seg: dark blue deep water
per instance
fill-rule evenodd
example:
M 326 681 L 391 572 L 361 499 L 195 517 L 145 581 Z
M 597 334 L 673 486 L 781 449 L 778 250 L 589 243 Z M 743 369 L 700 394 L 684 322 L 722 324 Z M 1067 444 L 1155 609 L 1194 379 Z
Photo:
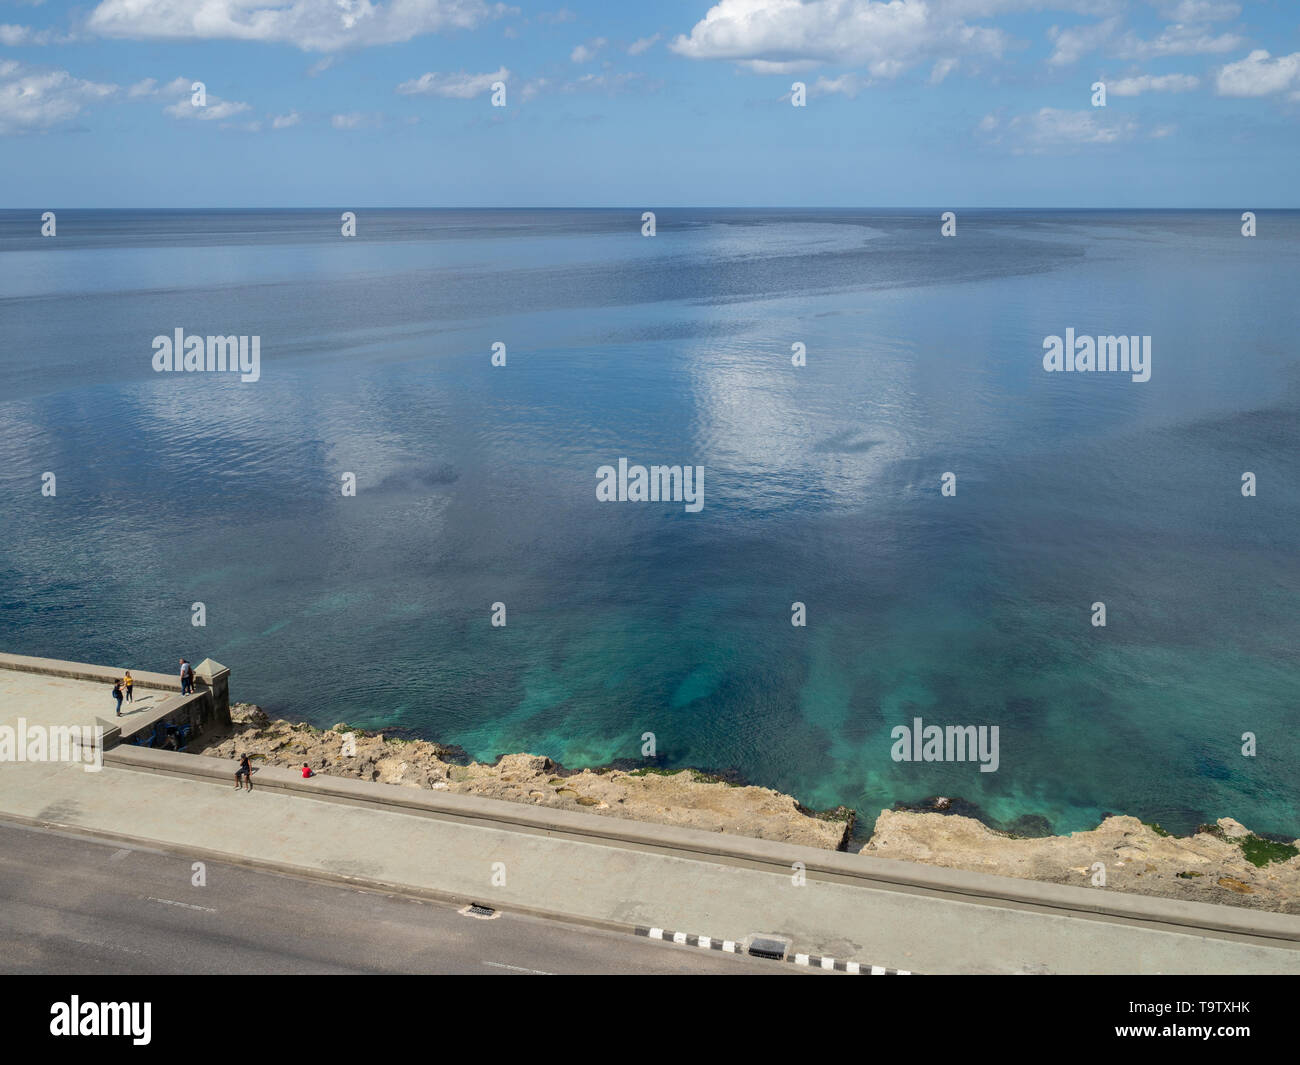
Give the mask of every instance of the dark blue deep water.
M 360 211 L 356 239 L 341 238 L 338 211 L 58 212 L 58 237 L 39 237 L 39 211 L 0 211 L 0 648 L 160 671 L 209 656 L 231 666 L 234 695 L 292 719 L 404 727 L 486 757 L 526 749 L 577 767 L 639 756 L 643 732 L 655 732 L 662 765 L 730 769 L 818 808 L 844 802 L 864 813 L 937 794 L 964 797 L 998 825 L 1036 814 L 1056 832 L 1092 827 L 1104 811 L 1132 813 L 1180 832 L 1227 814 L 1258 831 L 1300 835 L 1300 346 L 1300 213 L 1260 213 L 1258 237 L 1241 237 L 1239 212 L 960 212 L 956 238 L 940 237 L 938 211 L 659 211 L 657 237 L 643 239 L 636 211 Z M 175 330 L 261 336 L 261 380 L 153 372 L 151 340 Z M 1043 372 L 1042 338 L 1066 332 L 1152 336 L 1152 379 Z M 619 460 L 705 466 L 705 508 L 596 501 L 596 467 Z M 1000 766 L 892 761 L 890 729 L 919 716 L 927 723 L 1000 726 Z M 806 603 L 808 627 L 791 627 L 791 602 Z M 792 343 L 807 345 L 807 367 L 790 365 Z M 490 366 L 495 341 L 507 345 L 507 367 Z M 1107 627 L 1090 624 L 1093 602 L 1106 603 Z M 57 474 L 57 496 L 41 496 L 43 472 Z M 1258 477 L 1256 498 L 1240 494 L 1244 471 Z M 191 626 L 193 602 L 206 604 L 207 627 Z M 1258 756 L 1242 756 L 1242 733 L 1257 735 Z M 358 477 L 355 499 L 340 494 L 345 471 Z M 496 601 L 507 604 L 506 627 L 489 624 Z M 957 474 L 956 497 L 938 492 L 947 471 Z

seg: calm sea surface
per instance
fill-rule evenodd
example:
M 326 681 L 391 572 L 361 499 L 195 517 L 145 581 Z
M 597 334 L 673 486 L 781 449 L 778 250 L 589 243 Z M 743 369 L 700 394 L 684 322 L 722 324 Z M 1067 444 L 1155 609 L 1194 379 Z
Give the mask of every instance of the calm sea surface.
M 0 213 L 0 648 L 168 672 L 181 655 L 230 665 L 235 695 L 288 718 L 407 728 L 485 757 L 526 749 L 577 767 L 639 756 L 643 733 L 654 732 L 662 765 L 730 769 L 818 808 L 844 802 L 864 813 L 938 794 L 965 798 L 993 823 L 1072 832 L 1119 811 L 1180 831 L 1227 814 L 1262 832 L 1300 835 L 1300 298 L 1300 212 L 1260 213 L 1258 237 L 1241 237 L 1239 212 L 959 212 L 957 238 L 940 238 L 938 211 L 660 211 L 654 239 L 640 236 L 640 211 L 360 211 L 356 239 L 339 236 L 339 211 L 58 211 L 58 237 L 39 237 L 39 210 Z M 262 380 L 152 372 L 152 339 L 181 327 L 189 333 L 260 335 Z M 596 468 L 619 460 L 705 466 L 705 509 L 596 501 Z M 1042 338 L 1066 332 L 1152 336 L 1152 379 L 1043 372 Z M 891 729 L 918 716 L 927 724 L 1000 726 L 1000 765 L 893 762 Z M 806 603 L 808 627 L 791 627 L 793 601 Z M 1257 498 L 1240 494 L 1242 472 L 1257 474 Z M 191 603 L 206 604 L 206 628 L 191 627 Z M 492 603 L 506 603 L 507 627 L 491 627 Z M 57 474 L 57 497 L 40 495 L 43 472 Z M 495 341 L 507 345 L 507 367 L 489 365 Z M 1107 604 L 1106 628 L 1089 624 L 1095 601 Z M 356 473 L 357 497 L 341 496 L 342 473 Z M 807 367 L 791 366 L 792 343 L 807 345 Z M 938 491 L 947 471 L 958 476 L 955 498 Z M 1257 736 L 1257 757 L 1241 756 L 1244 732 Z

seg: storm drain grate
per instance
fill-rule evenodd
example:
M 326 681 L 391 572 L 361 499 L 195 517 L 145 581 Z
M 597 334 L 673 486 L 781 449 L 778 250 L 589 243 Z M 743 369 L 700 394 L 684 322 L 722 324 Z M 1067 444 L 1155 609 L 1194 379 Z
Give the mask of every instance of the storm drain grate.
M 493 908 L 484 906 L 479 904 L 471 904 L 468 908 L 467 912 L 472 915 L 477 916 L 491 916 L 496 912 Z
M 789 945 L 784 941 L 776 939 L 756 936 L 750 940 L 747 952 L 749 956 L 771 960 L 784 960 Z

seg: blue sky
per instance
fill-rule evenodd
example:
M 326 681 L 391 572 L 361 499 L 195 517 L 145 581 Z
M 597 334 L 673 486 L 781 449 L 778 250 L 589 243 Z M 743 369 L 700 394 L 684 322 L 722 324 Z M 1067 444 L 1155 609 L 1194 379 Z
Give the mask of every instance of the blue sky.
M 754 0 L 496 4 L 480 0 L 105 0 L 77 4 L 0 0 L 0 207 L 248 206 L 1010 206 L 1295 207 L 1300 145 L 1300 3 L 1290 0 Z M 791 85 L 807 86 L 807 107 L 791 106 Z M 1091 106 L 1095 81 L 1107 83 L 1106 107 Z M 491 106 L 492 84 L 506 84 L 506 107 Z M 193 81 L 206 85 L 206 106 L 191 104 Z

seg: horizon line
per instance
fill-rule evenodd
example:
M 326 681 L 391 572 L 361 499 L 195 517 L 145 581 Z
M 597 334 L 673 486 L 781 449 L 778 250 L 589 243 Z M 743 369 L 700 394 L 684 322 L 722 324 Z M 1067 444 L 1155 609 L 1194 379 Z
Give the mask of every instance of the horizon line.
M 0 213 L 50 210 L 213 211 L 304 211 L 340 210 L 402 211 L 407 210 L 430 211 L 496 210 L 507 211 L 606 211 L 687 210 L 877 211 L 965 210 L 970 211 L 1234 211 L 1242 210 L 1298 211 L 1300 206 L 1108 206 L 1086 205 L 1039 205 L 1035 206 L 950 204 L 874 205 L 746 205 L 728 204 L 614 205 L 504 205 L 500 204 L 428 205 L 359 205 L 341 202 L 337 204 L 281 205 L 95 206 L 62 206 L 46 204 L 35 206 L 0 207 Z

